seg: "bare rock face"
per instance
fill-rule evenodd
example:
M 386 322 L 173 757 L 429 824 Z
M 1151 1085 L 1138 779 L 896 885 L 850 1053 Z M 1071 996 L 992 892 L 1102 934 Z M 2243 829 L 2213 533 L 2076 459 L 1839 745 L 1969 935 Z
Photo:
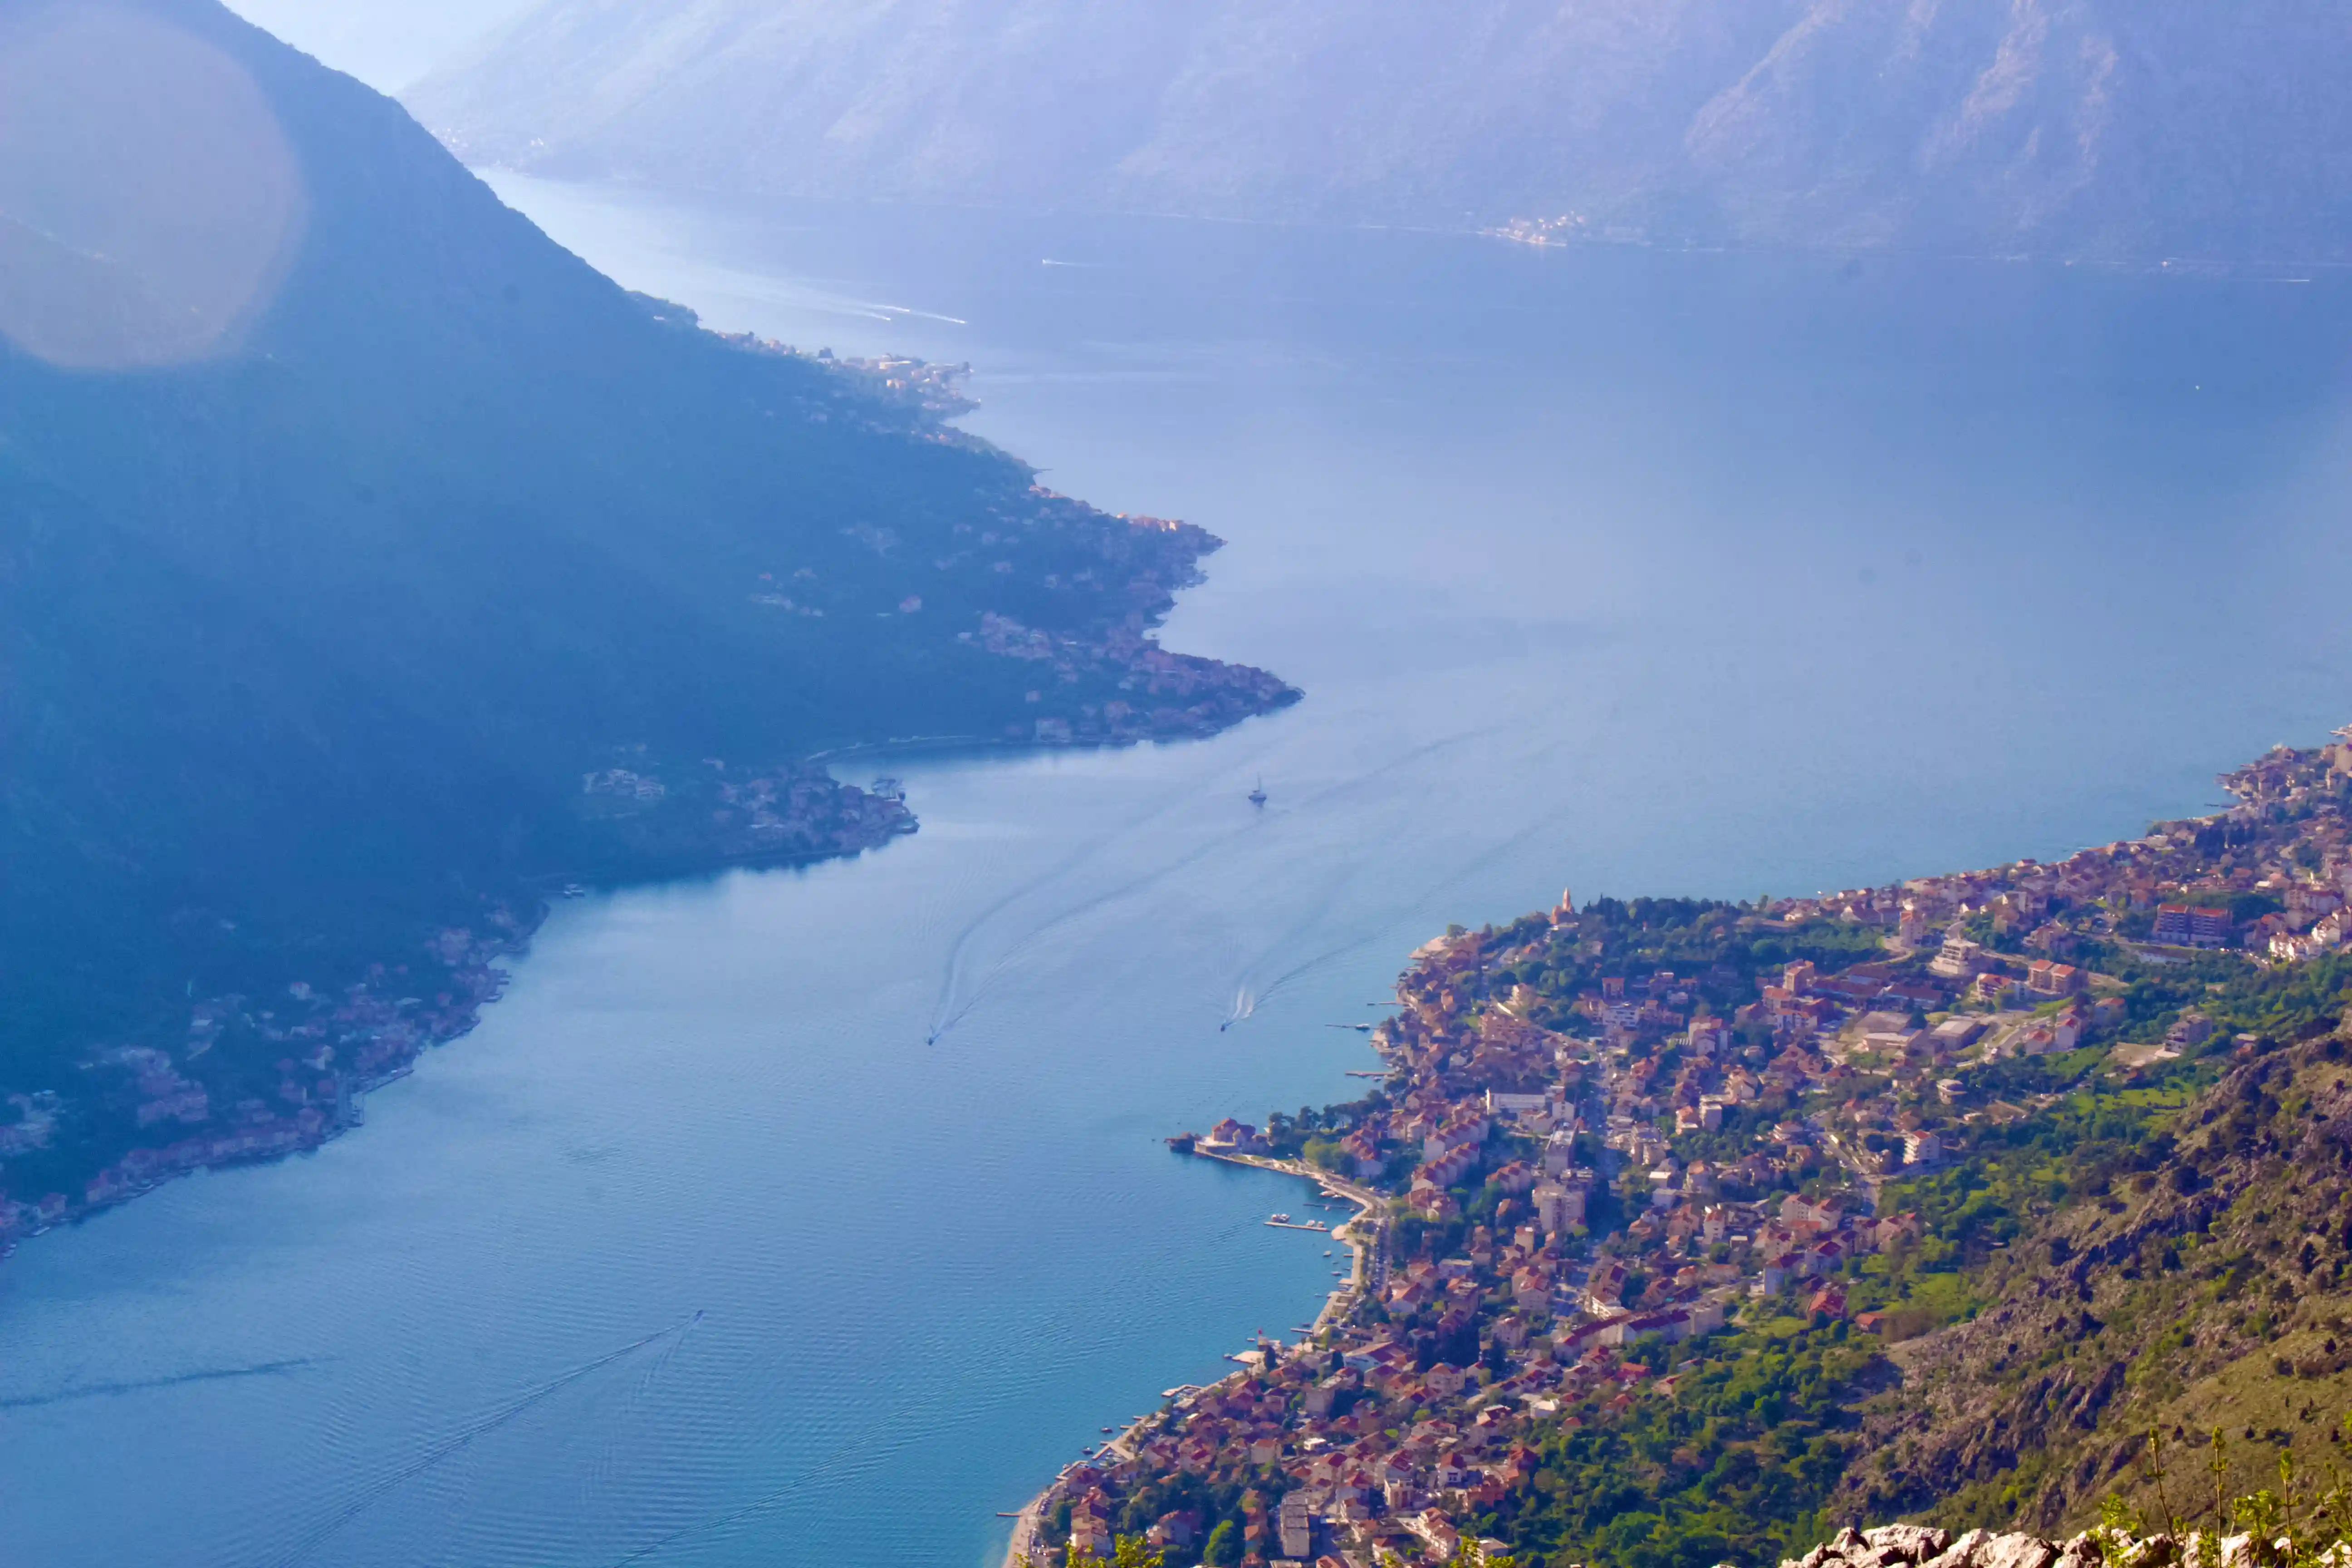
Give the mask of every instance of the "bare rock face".
M 1999 1534 L 1973 1529 L 1957 1537 L 1939 1528 L 1897 1523 L 1865 1530 L 1843 1529 L 1836 1537 L 1799 1558 L 1784 1562 L 1780 1568 L 2098 1568 L 2105 1561 L 2097 1541 L 2085 1533 L 2062 1542 L 2025 1533 Z M 2149 1558 L 2149 1563 L 2170 1562 L 2173 1553 Z
M 1944 1530 L 1914 1525 L 1892 1525 L 1863 1530 L 1848 1528 L 1801 1557 L 1783 1561 L 1780 1568 L 2103 1568 L 2111 1562 L 2126 1568 L 2257 1568 L 2284 1563 L 2294 1555 L 2294 1543 L 2285 1540 L 2267 1544 L 2247 1534 L 2181 1540 L 2161 1532 L 2137 1537 L 2119 1534 L 2105 1539 L 2087 1531 L 2060 1542 L 2022 1532 L 2000 1534 L 1976 1528 L 1955 1538 Z M 2319 1553 L 2317 1561 L 2336 1568 L 2352 1568 L 2352 1543 L 2338 1543 Z
M 1917 1563 L 1931 1561 L 1945 1552 L 1950 1544 L 1950 1532 L 1936 1528 L 1913 1525 L 1891 1525 L 1866 1531 L 1861 1533 L 1874 1553 L 1882 1555 L 1882 1561 Z
M 2062 1544 L 2027 1534 L 1999 1535 L 1975 1529 L 1955 1538 L 1948 1531 L 1928 1526 L 1896 1524 L 1861 1530 L 1849 1527 L 1801 1558 L 1784 1562 L 1780 1568 L 2087 1568 L 2097 1554 L 2087 1536 Z M 2088 1560 L 2076 1551 L 2078 1543 L 2092 1553 Z

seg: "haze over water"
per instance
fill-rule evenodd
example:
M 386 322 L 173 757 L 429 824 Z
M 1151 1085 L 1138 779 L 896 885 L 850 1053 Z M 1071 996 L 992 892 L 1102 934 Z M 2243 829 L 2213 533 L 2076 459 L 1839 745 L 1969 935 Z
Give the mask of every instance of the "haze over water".
M 27 1248 L 0 1271 L 0 1511 L 8 1559 L 47 1564 L 982 1564 L 1051 1470 L 1175 1383 L 1216 1376 L 1251 1332 L 1305 1321 L 1329 1282 L 1320 1238 L 1259 1224 L 1298 1188 L 1170 1156 L 1164 1132 L 1356 1092 L 1366 1023 L 1412 947 L 1450 921 L 1503 920 L 1576 890 L 1753 897 L 2064 852 L 2210 803 L 2218 769 L 2352 719 L 2344 537 L 2352 297 L 2343 283 L 2126 276 L 2013 264 L 1532 250 L 1469 238 L 881 209 L 693 212 L 608 194 L 504 181 L 507 196 L 621 281 L 803 347 L 973 361 L 977 431 L 1046 468 L 1044 483 L 1113 509 L 1191 518 L 1231 540 L 1167 628 L 1170 647 L 1265 664 L 1307 690 L 1302 706 L 1206 743 L 1099 753 L 949 755 L 842 764 L 904 778 L 923 832 L 857 861 L 625 890 L 561 907 L 481 1028 L 369 1101 L 367 1128 L 301 1161 L 191 1180 Z

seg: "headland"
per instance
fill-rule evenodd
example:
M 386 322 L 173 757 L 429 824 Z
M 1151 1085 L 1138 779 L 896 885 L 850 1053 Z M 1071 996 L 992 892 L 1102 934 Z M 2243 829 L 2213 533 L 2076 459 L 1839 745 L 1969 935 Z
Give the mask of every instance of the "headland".
M 2216 1215 L 2164 1202 L 2282 1179 L 2253 1150 L 2240 1167 L 2178 1163 L 2189 1131 L 2231 1097 L 2319 1093 L 2331 1110 L 2329 1163 L 2352 1163 L 2352 1100 L 2334 1070 L 2352 985 L 2352 730 L 2327 746 L 2278 749 L 2221 780 L 2237 804 L 2045 864 L 2031 860 L 1798 900 L 1599 899 L 1433 939 L 1412 955 L 1393 1016 L 1370 1032 L 1388 1074 L 1363 1100 L 1171 1139 L 1179 1151 L 1314 1181 L 1358 1211 L 1344 1229 L 1357 1263 L 1306 1332 L 1237 1354 L 1242 1369 L 1209 1387 L 1173 1390 L 1161 1409 L 1057 1478 L 1024 1512 L 1013 1557 L 1082 1563 L 1131 1535 L 1171 1562 L 1367 1568 L 1395 1559 L 1450 1563 L 1463 1548 L 1685 1565 L 1796 1554 L 1836 1521 L 1935 1503 L 2056 1526 L 2096 1505 L 2105 1459 L 2070 1476 L 2038 1469 L 2038 1449 L 2097 1445 L 2120 1422 L 2196 1405 L 2199 1374 L 2251 1370 L 2284 1320 L 2215 1317 L 2210 1331 L 2072 1371 L 2086 1336 L 2158 1334 L 2137 1260 L 2153 1226 L 2219 1237 Z M 1987 1412 L 2060 1397 L 2012 1381 L 2019 1344 L 1984 1355 L 1978 1320 L 2031 1324 L 2073 1391 L 2072 1437 L 2018 1429 L 1984 1458 Z M 2052 1278 L 2119 1324 L 2041 1309 Z M 1980 1455 L 1953 1480 L 1922 1452 L 1972 1441 Z M 2179 1363 L 2135 1395 L 2119 1371 L 2150 1355 Z M 2305 1363 L 2280 1355 L 2260 1372 L 2292 1385 Z M 2277 1219 L 2263 1206 L 2245 1215 L 2259 1246 Z M 2297 1289 L 2315 1337 L 2333 1320 Z M 2305 1250 L 2305 1280 L 2334 1254 Z

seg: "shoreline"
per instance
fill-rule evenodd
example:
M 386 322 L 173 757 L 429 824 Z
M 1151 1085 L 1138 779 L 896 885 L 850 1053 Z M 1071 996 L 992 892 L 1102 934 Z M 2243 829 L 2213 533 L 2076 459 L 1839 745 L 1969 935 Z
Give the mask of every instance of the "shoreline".
M 1246 719 L 1269 715 L 1299 700 L 1301 694 L 1264 672 L 1161 654 L 1173 666 L 1264 678 L 1239 711 L 1213 712 L 1206 707 L 1155 712 L 1128 733 L 901 737 L 829 747 L 791 765 L 813 771 L 856 807 L 824 847 L 782 848 L 714 844 L 712 854 L 666 858 L 657 851 L 617 879 L 583 868 L 535 872 L 516 884 L 535 907 L 488 901 L 472 917 L 479 929 L 447 927 L 422 947 L 447 965 L 442 983 L 451 987 L 433 1006 L 393 994 L 415 984 L 404 965 L 383 959 L 354 984 L 292 986 L 299 1021 L 255 1023 L 244 995 L 199 999 L 192 1006 L 191 1047 L 126 1045 L 100 1058 L 142 1081 L 139 1127 L 168 1139 L 158 1148 L 143 1141 L 69 1178 L 64 1189 L 25 1202 L 0 1192 L 0 1267 L 25 1243 L 129 1202 L 195 1172 L 270 1163 L 316 1150 L 364 1124 L 363 1097 L 412 1073 L 425 1053 L 469 1035 L 509 982 L 503 962 L 521 958 L 561 900 L 577 884 L 612 889 L 717 876 L 730 871 L 791 869 L 856 858 L 919 831 L 919 821 L 898 796 L 877 796 L 832 776 L 832 765 L 863 758 L 1093 751 L 1210 739 Z M 282 1114 L 263 1100 L 217 1105 L 195 1065 L 223 1029 L 215 1019 L 238 1021 L 310 1063 L 313 1073 Z M 44 1104 L 17 1127 L 0 1125 L 0 1156 L 47 1148 L 57 1109 Z
M 121 1046 L 99 1058 L 137 1080 L 140 1130 L 154 1133 L 73 1181 L 79 1191 L 53 1192 L 30 1204 L 0 1195 L 0 1266 L 24 1243 L 121 1206 L 186 1175 L 267 1163 L 313 1152 L 365 1124 L 364 1097 L 412 1074 L 427 1053 L 470 1035 L 512 980 L 509 962 L 520 960 L 574 883 L 594 873 L 558 870 L 518 879 L 514 890 L 528 901 L 484 899 L 467 926 L 445 927 L 414 951 L 440 963 L 437 978 L 382 959 L 349 985 L 295 984 L 256 1017 L 259 1000 L 236 994 L 194 1001 L 188 1045 L 177 1053 L 156 1046 Z M 607 882 L 608 888 L 650 885 L 744 869 L 782 869 L 855 858 L 913 833 L 917 823 L 901 801 L 835 781 L 823 764 L 808 763 L 852 808 L 826 847 L 737 850 L 714 845 L 714 853 Z M 278 1108 L 258 1099 L 222 1104 L 196 1065 L 231 1028 L 241 1028 L 288 1053 Z M 46 1147 L 49 1112 L 32 1148 Z M 399 996 L 412 987 L 433 996 Z
M 470 994 L 418 1027 L 411 1026 L 372 1064 L 335 1076 L 332 1116 L 307 1103 L 298 1114 L 198 1142 L 194 1137 L 155 1151 L 142 1146 L 128 1152 L 91 1177 L 79 1204 L 68 1199 L 59 1206 L 20 1205 L 13 1215 L 0 1199 L 0 1264 L 5 1264 L 24 1243 L 133 1202 L 172 1183 L 202 1171 L 225 1171 L 266 1164 L 314 1152 L 366 1124 L 364 1097 L 412 1075 L 427 1052 L 460 1040 L 479 1026 L 484 1009 L 503 997 L 510 974 L 499 962 L 528 955 L 530 942 L 552 913 L 552 906 L 542 900 L 528 916 L 516 918 L 501 906 L 512 923 L 504 935 L 479 942 L 455 974 L 469 982 Z M 358 986 L 346 995 L 346 1011 L 388 1009 L 383 1000 Z
M 1303 1342 L 1321 1337 L 1353 1312 L 1369 1283 L 1376 1289 L 1382 1268 L 1387 1235 L 1385 1224 L 1374 1224 L 1370 1238 L 1358 1235 L 1357 1226 L 1384 1205 L 1377 1194 L 1307 1163 L 1194 1147 L 1192 1156 L 1218 1161 L 1268 1173 L 1314 1183 L 1322 1195 L 1357 1205 L 1358 1214 L 1332 1228 L 1328 1235 L 1349 1247 L 1353 1263 L 1349 1279 L 1330 1291 Z M 1251 1367 L 1244 1366 L 1209 1384 L 1185 1389 L 1153 1416 L 1131 1423 L 1118 1431 L 1091 1458 L 1065 1464 L 1046 1485 L 1020 1508 L 1000 1568 L 1043 1568 L 1034 1545 L 1046 1510 L 1072 1471 L 1114 1456 L 1123 1460 L 1134 1458 L 1133 1439 L 1157 1418 L 1181 1409 L 1201 1394 L 1254 1374 Z
M 1401 1010 L 1373 1035 L 1392 1089 L 1358 1120 L 1309 1113 L 1170 1138 L 1179 1151 L 1311 1182 L 1359 1211 L 1338 1229 L 1356 1265 L 1294 1345 L 1267 1342 L 1210 1386 L 1184 1389 L 1088 1458 L 1064 1466 L 1022 1511 L 1003 1567 L 1036 1564 L 1048 1519 L 1075 1504 L 1073 1541 L 1106 1550 L 1118 1512 L 1181 1478 L 1242 1489 L 1238 1515 L 1221 1500 L 1210 1520 L 1262 1544 L 1271 1523 L 1261 1484 L 1284 1501 L 1280 1558 L 1313 1558 L 1312 1542 L 1334 1537 L 1375 1552 L 1415 1541 L 1442 1563 L 1474 1517 L 1529 1481 L 1545 1422 L 1573 1407 L 1575 1426 L 1674 1392 L 1681 1372 L 1704 1359 L 1664 1347 L 1800 1315 L 1877 1335 L 1892 1317 L 1937 1310 L 1901 1273 L 1867 1274 L 1862 1260 L 1919 1242 L 1922 1214 L 1881 1212 L 1883 1188 L 1976 1157 L 1983 1132 L 2025 1113 L 2004 1099 L 2016 1071 L 2139 1080 L 2149 1068 L 2227 1054 L 2240 1061 L 2336 1022 L 2276 1023 L 2256 988 L 2302 963 L 2334 956 L 2324 983 L 2352 961 L 2352 726 L 2317 748 L 2278 747 L 2220 779 L 2235 804 L 2070 854 L 1779 900 L 1572 900 L 1475 932 L 1457 925 L 1412 952 L 1397 987 Z M 1271 1152 L 1343 1132 L 1342 1155 L 1379 1187 Z M 2151 978 L 2145 966 L 2208 955 L 2226 967 Z M 1392 1406 L 1418 1423 L 1408 1445 L 1376 1415 Z M 1372 1222 L 1394 1196 L 1404 1240 Z M 1398 1244 L 1414 1258 L 1392 1284 L 1386 1265 Z M 1390 1314 L 1358 1321 L 1368 1297 Z
M 1375 1223 L 1370 1237 L 1359 1237 L 1356 1226 L 1384 1205 L 1378 1194 L 1302 1161 L 1285 1161 L 1266 1156 L 1203 1150 L 1195 1145 L 1192 1155 L 1314 1183 L 1322 1195 L 1355 1204 L 1358 1213 L 1328 1232 L 1332 1239 L 1348 1245 L 1354 1263 L 1348 1282 L 1329 1291 L 1308 1335 L 1318 1337 L 1350 1310 L 1368 1285 L 1377 1286 L 1385 1228 Z

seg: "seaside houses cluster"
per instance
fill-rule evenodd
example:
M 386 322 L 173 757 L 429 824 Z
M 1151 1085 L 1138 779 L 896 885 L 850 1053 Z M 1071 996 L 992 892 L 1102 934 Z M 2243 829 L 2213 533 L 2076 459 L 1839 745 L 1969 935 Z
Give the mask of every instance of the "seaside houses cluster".
M 195 1170 L 279 1157 L 312 1148 L 360 1120 L 362 1094 L 408 1071 L 424 1050 L 466 1032 L 505 984 L 496 960 L 514 950 L 521 927 L 509 916 L 485 932 L 453 928 L 436 934 L 426 964 L 373 968 L 368 980 L 333 997 L 297 982 L 277 997 L 221 996 L 194 1004 L 184 1048 L 121 1047 L 99 1053 L 87 1065 L 98 1112 L 121 1130 L 120 1152 L 75 1190 L 28 1196 L 0 1190 L 0 1250 L 30 1235 L 138 1194 L 166 1180 Z M 9 1097 L 16 1122 L 0 1125 L 0 1160 L 44 1148 L 62 1105 L 53 1094 Z M 215 1048 L 232 1034 L 245 1043 L 240 1058 L 278 1051 L 268 1077 L 257 1085 L 249 1068 L 233 1079 L 214 1074 Z M 431 996 L 401 994 L 412 985 L 432 990 Z
M 1316 1331 L 1287 1348 L 1264 1343 L 1223 1383 L 1189 1391 L 1059 1482 L 1050 1499 L 1073 1522 L 1045 1538 L 1103 1551 L 1117 1534 L 1140 1533 L 1185 1562 L 1223 1521 L 1240 1533 L 1243 1563 L 1370 1568 L 1385 1553 L 1443 1563 L 1470 1524 L 1527 1480 L 1540 1432 L 1672 1394 L 1676 1348 L 1754 1310 L 1877 1329 L 1864 1260 L 1923 1241 L 1920 1219 L 1888 1202 L 1889 1184 L 1964 1156 L 1987 1127 L 2025 1114 L 1987 1069 L 2106 1042 L 2123 1067 L 2197 1047 L 2214 1026 L 2195 1005 L 2135 1021 L 2123 983 L 2097 969 L 2098 954 L 2127 952 L 2174 966 L 2224 947 L 2253 964 L 2303 962 L 2342 946 L 2352 924 L 2352 852 L 2342 806 L 2352 795 L 2352 731 L 2341 745 L 2277 752 L 2224 779 L 2237 806 L 2069 857 L 1748 907 L 1669 900 L 1577 908 L 1573 898 L 1507 928 L 1450 932 L 1419 948 L 1373 1040 L 1391 1071 L 1383 1090 L 1307 1128 L 1220 1121 L 1197 1149 L 1309 1173 L 1367 1208 L 1349 1227 L 1366 1260 Z M 1318 1168 L 1298 1158 L 1311 1133 Z
M 2084 935 L 2124 936 L 2163 950 L 2242 950 L 2270 960 L 2298 963 L 2340 949 L 2352 934 L 2352 850 L 2344 807 L 2352 781 L 2352 729 L 2326 748 L 2281 748 L 2220 779 L 2238 804 L 2215 816 L 2158 824 L 2147 836 L 2084 850 L 2055 865 L 2027 859 L 1990 869 L 1917 879 L 1885 889 L 1852 889 L 1775 905 L 1784 921 L 1827 917 L 1882 929 L 1906 949 L 1931 942 L 1957 917 L 1974 916 L 2055 962 L 2063 962 Z M 2001 959 L 1977 946 L 1944 942 L 1937 973 L 1971 981 Z

